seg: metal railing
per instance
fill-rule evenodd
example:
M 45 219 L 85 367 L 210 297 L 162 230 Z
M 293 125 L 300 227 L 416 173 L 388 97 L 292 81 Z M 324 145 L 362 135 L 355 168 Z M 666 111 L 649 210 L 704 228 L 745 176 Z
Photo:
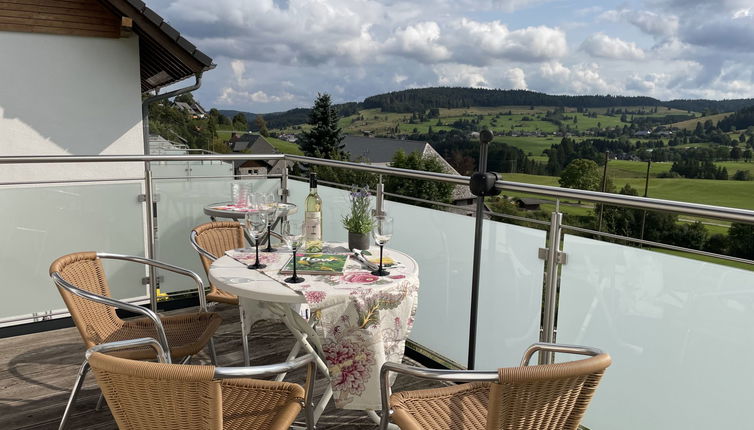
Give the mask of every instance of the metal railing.
M 679 213 L 734 222 L 754 224 L 754 211 L 749 210 L 618 194 L 614 194 L 498 180 L 494 185 L 497 190 L 537 194 L 556 198 L 556 209 L 552 214 L 549 222 L 499 213 L 487 210 L 468 210 L 476 213 L 476 217 L 490 215 L 549 226 L 544 285 L 543 324 L 541 342 L 555 342 L 555 316 L 557 304 L 558 271 L 561 263 L 560 244 L 564 229 L 670 249 L 678 250 L 750 264 L 754 261 L 669 245 L 571 226 L 564 225 L 558 206 L 560 199 L 576 199 L 595 203 L 629 207 L 639 209 Z M 402 178 L 437 181 L 455 185 L 468 185 L 470 178 L 466 176 L 412 170 L 399 168 L 284 154 L 257 155 L 241 154 L 223 154 L 203 155 L 92 155 L 0 156 L 0 164 L 81 163 L 141 162 L 148 166 L 149 162 L 182 161 L 186 162 L 216 160 L 221 161 L 272 160 L 348 169 L 381 175 L 388 175 Z M 156 215 L 152 195 L 152 172 L 146 167 L 144 178 L 147 195 L 145 209 L 147 220 L 152 221 Z M 287 167 L 280 176 L 282 201 L 287 201 L 289 176 Z M 151 306 L 156 309 L 156 277 L 152 268 L 150 272 Z M 154 258 L 154 235 L 152 230 L 148 235 L 147 258 Z M 470 332 L 470 352 L 474 349 L 475 334 Z M 477 317 L 477 311 L 473 307 L 470 311 L 472 323 Z M 44 183 L 68 183 L 77 181 L 61 180 L 57 181 L 44 181 Z M 482 238 L 475 234 L 474 241 L 475 248 Z M 473 277 L 478 278 L 479 267 L 475 265 Z M 4 182 L 0 185 L 14 185 L 22 182 Z M 426 199 L 414 198 L 414 200 L 426 203 Z M 477 205 L 483 204 L 483 199 L 477 199 Z M 98 182 L 95 180 L 83 180 L 83 182 Z M 473 368 L 473 356 L 469 363 Z M 411 197 L 399 196 L 405 200 Z

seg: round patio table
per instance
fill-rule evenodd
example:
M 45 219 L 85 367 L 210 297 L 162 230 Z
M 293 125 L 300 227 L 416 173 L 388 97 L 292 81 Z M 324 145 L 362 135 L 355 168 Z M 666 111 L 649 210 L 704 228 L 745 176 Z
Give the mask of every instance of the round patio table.
M 208 205 L 203 208 L 203 212 L 210 217 L 214 222 L 216 218 L 228 218 L 236 220 L 244 218 L 245 214 L 251 211 L 249 208 L 235 205 L 231 202 L 221 202 Z M 297 213 L 297 206 L 292 203 L 277 203 L 279 210 L 278 218 L 280 218 Z
M 319 418 L 327 402 L 333 396 L 338 408 L 364 410 L 374 419 L 379 419 L 374 411 L 380 408 L 379 370 L 385 361 L 401 362 L 406 340 L 413 324 L 419 288 L 419 266 L 411 256 L 397 250 L 384 249 L 384 257 L 389 275 L 381 277 L 372 275 L 367 267 L 357 259 L 348 257 L 343 273 L 331 275 L 299 273 L 305 279 L 303 283 L 289 284 L 283 280 L 290 275 L 279 272 L 291 257 L 291 252 L 260 253 L 260 262 L 267 266 L 258 270 L 248 269 L 247 265 L 254 262 L 253 248 L 229 251 L 213 263 L 209 270 L 209 278 L 219 288 L 239 296 L 244 311 L 247 330 L 259 319 L 274 317 L 280 318 L 296 338 L 299 346 L 319 357 L 318 364 L 321 371 L 330 376 L 331 384 L 315 409 L 315 419 Z M 349 253 L 344 244 L 326 243 L 323 253 Z M 375 247 L 370 250 L 373 256 L 379 256 L 379 249 Z M 309 308 L 305 312 L 295 309 L 302 306 Z M 260 307 L 268 314 L 260 316 Z M 298 353 L 297 347 L 289 358 Z M 310 320 L 303 319 L 310 314 Z

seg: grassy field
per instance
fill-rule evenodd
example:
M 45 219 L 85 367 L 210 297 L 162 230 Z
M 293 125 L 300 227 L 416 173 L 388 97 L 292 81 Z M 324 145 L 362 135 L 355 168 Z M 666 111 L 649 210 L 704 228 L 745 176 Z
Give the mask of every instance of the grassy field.
M 303 155 L 303 153 L 297 144 L 275 138 L 269 137 L 265 139 L 271 144 L 278 150 L 283 153 L 288 154 L 299 155 Z
M 554 144 L 559 144 L 562 138 L 558 136 L 536 137 L 523 136 L 519 137 L 501 136 L 496 136 L 493 141 L 496 142 L 501 142 L 520 149 L 528 155 L 537 156 L 541 156 L 543 151 L 550 148 Z
M 674 123 L 669 126 L 672 127 L 676 127 L 682 129 L 690 130 L 694 130 L 698 121 L 704 124 L 705 121 L 710 120 L 715 124 L 719 121 L 732 114 L 731 112 L 711 115 L 704 117 L 699 117 L 694 119 L 681 122 Z
M 651 250 L 662 253 L 696 260 L 711 263 L 718 264 L 726 266 L 745 270 L 754 271 L 754 266 L 749 264 L 732 261 L 711 257 L 700 255 L 679 251 L 657 248 L 651 248 Z
M 670 200 L 754 210 L 754 181 L 710 180 L 675 178 L 650 178 L 648 197 Z M 508 181 L 529 183 L 542 185 L 559 186 L 557 177 L 507 173 L 503 175 L 503 179 Z M 621 177 L 612 177 L 616 187 L 620 188 L 627 183 L 641 192 L 643 192 L 645 181 L 640 177 L 631 178 Z
M 397 126 L 400 133 L 426 133 L 431 126 L 433 131 L 450 130 L 449 124 L 459 120 L 479 120 L 479 127 L 486 127 L 495 132 L 538 132 L 551 133 L 557 131 L 559 126 L 551 122 L 543 120 L 547 111 L 553 111 L 556 107 L 536 106 L 532 109 L 525 106 L 502 106 L 500 107 L 478 107 L 447 109 L 439 109 L 439 118 L 432 118 L 422 122 L 409 123 L 412 113 L 398 113 L 382 112 L 378 109 L 370 109 L 362 110 L 357 114 L 341 118 L 339 124 L 346 134 L 360 134 L 364 131 L 368 131 L 378 134 L 390 134 Z M 576 122 L 572 119 L 563 121 L 574 129 L 584 130 L 597 127 L 605 128 L 612 127 L 621 127 L 628 123 L 620 122 L 620 115 L 612 115 L 598 114 L 595 118 L 573 111 L 567 111 L 566 115 L 570 117 L 576 117 Z M 294 128 L 286 128 L 280 132 L 296 132 Z

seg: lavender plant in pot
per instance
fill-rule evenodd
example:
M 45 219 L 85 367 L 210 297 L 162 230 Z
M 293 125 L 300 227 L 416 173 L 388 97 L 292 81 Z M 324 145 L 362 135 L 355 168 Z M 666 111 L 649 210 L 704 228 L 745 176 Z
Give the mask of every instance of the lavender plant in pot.
M 342 219 L 343 226 L 348 230 L 348 245 L 349 249 L 356 249 L 365 250 L 369 248 L 369 234 L 373 227 L 373 221 L 370 208 L 370 195 L 368 186 L 362 187 L 353 186 L 349 196 L 350 206 L 350 210 Z

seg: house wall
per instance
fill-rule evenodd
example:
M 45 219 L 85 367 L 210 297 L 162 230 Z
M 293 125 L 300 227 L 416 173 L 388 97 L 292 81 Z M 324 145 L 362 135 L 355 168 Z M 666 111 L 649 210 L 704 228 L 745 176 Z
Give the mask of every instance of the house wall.
M 82 155 L 143 154 L 139 53 L 138 36 L 120 39 L 24 33 L 0 31 L 0 50 L 3 54 L 0 69 L 0 155 Z M 80 164 L 4 165 L 0 168 L 0 182 L 143 177 L 143 163 Z

